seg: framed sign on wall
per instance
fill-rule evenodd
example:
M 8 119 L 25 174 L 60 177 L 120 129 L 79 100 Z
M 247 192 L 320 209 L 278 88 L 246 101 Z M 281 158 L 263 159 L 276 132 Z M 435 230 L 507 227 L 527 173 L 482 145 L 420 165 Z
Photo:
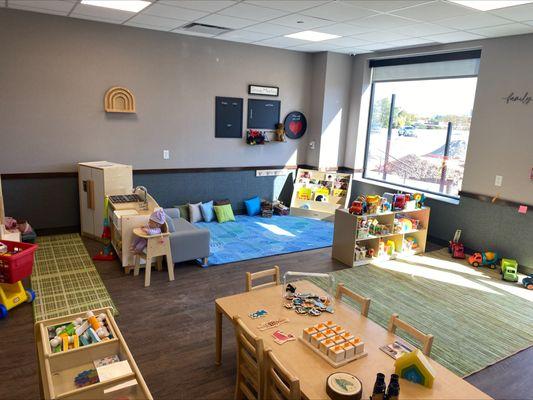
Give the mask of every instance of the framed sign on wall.
M 217 97 L 215 99 L 215 138 L 242 138 L 243 103 L 243 98 L 223 97 Z
M 248 93 L 254 95 L 258 95 L 271 96 L 275 97 L 279 96 L 279 87 L 269 86 L 258 85 L 250 84 L 248 89 Z
M 267 129 L 272 130 L 276 129 L 276 124 L 279 123 L 280 117 L 280 106 L 281 102 L 278 100 L 270 100 L 248 99 L 248 116 L 247 125 L 248 129 Z

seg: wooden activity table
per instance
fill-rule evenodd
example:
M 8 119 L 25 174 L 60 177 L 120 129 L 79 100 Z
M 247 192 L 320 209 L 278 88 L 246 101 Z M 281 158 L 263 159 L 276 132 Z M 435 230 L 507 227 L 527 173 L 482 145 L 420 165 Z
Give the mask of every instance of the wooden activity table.
M 316 317 L 298 314 L 283 307 L 282 286 L 276 286 L 216 299 L 216 362 L 219 366 L 221 362 L 222 330 L 222 316 L 226 315 L 230 320 L 238 314 L 249 329 L 264 341 L 265 349 L 271 348 L 275 355 L 291 373 L 300 379 L 300 385 L 303 396 L 308 399 L 327 399 L 326 388 L 326 379 L 330 374 L 340 371 L 351 373 L 359 378 L 363 384 L 363 398 L 367 398 L 371 395 L 377 372 L 385 373 L 387 382 L 390 374 L 394 373 L 394 359 L 380 350 L 381 346 L 394 342 L 398 337 L 364 316 L 343 302 L 333 299 L 334 314 L 324 313 Z M 303 329 L 328 320 L 332 321 L 364 340 L 367 356 L 336 369 L 315 353 L 299 340 L 288 342 L 280 346 L 273 341 L 272 333 L 277 329 L 301 337 Z M 436 371 L 436 378 L 432 389 L 400 379 L 401 393 L 400 397 L 406 399 L 490 399 L 490 397 L 430 358 L 430 362 Z M 299 281 L 294 283 L 298 292 L 313 293 L 326 296 L 325 291 L 308 281 Z M 257 326 L 265 321 L 285 317 L 290 321 L 277 328 L 260 331 Z M 253 320 L 247 315 L 262 308 L 268 312 L 268 316 Z M 433 332 L 437 341 L 439 332 Z

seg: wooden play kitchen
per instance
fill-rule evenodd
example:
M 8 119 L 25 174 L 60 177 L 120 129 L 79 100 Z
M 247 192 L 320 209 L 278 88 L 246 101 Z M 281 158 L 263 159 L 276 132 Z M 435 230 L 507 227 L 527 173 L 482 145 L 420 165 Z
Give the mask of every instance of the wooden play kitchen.
M 307 169 L 299 168 L 296 173 L 290 211 L 291 215 L 307 217 L 333 221 L 336 208 L 347 208 L 351 189 L 352 175 L 333 172 L 326 172 Z
M 35 335 L 41 381 L 41 398 L 52 399 L 153 399 L 149 390 L 114 319 L 110 307 L 91 311 L 96 316 L 102 314 L 110 334 L 108 339 L 85 345 L 69 345 L 68 338 L 60 351 L 52 347 L 50 336 L 54 336 L 53 329 L 59 325 L 69 324 L 79 318 L 86 318 L 86 312 L 42 321 L 35 324 Z M 95 381 L 88 382 L 89 377 Z
M 388 375 L 394 374 L 394 360 L 379 348 L 398 339 L 397 336 L 378 325 L 341 301 L 333 299 L 334 314 L 323 313 L 319 316 L 299 315 L 292 310 L 285 308 L 281 285 L 271 287 L 221 298 L 216 300 L 216 364 L 221 363 L 222 330 L 222 315 L 231 319 L 236 316 L 240 316 L 242 321 L 253 333 L 263 340 L 265 349 L 271 349 L 276 358 L 282 363 L 289 372 L 300 380 L 300 386 L 304 399 L 323 399 L 328 398 L 326 391 L 326 380 L 332 373 L 341 371 L 354 375 L 363 383 L 363 398 L 369 398 L 378 371 Z M 277 329 L 304 339 L 304 330 L 316 324 L 327 323 L 330 319 L 364 341 L 364 351 L 367 355 L 343 365 L 341 369 L 336 368 L 313 351 L 301 340 L 288 341 L 282 345 L 277 344 L 272 334 Z M 428 359 L 437 374 L 432 389 L 401 379 L 401 399 L 489 399 L 491 398 L 432 359 Z M 311 282 L 302 280 L 294 283 L 299 292 L 314 293 L 325 296 L 325 292 Z M 289 320 L 276 329 L 259 330 L 264 321 L 285 318 Z M 253 319 L 247 316 L 259 309 L 265 309 L 269 314 L 260 319 Z
M 430 211 L 429 206 L 417 209 L 409 210 L 390 211 L 381 213 L 357 215 L 349 213 L 347 209 L 339 209 L 335 211 L 334 236 L 332 250 L 332 257 L 337 260 L 349 266 L 356 266 L 368 264 L 374 261 L 393 259 L 398 256 L 419 254 L 425 251 Z M 372 226 L 382 226 L 384 230 L 383 234 L 372 232 Z M 384 247 L 388 245 L 388 250 Z

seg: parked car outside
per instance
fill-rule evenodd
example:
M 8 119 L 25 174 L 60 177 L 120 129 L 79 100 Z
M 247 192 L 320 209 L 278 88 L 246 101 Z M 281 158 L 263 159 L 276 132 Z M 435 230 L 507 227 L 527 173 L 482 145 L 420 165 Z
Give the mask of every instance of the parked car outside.
M 414 126 L 405 126 L 398 129 L 398 134 L 399 136 L 412 137 L 417 137 L 416 131 Z

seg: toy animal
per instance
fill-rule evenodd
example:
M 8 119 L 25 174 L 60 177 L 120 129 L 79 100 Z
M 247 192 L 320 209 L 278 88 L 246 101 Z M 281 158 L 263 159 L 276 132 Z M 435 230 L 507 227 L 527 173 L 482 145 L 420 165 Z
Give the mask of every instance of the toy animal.
M 281 123 L 277 123 L 275 126 L 276 130 L 275 128 L 276 141 L 283 142 L 287 141 L 286 140 L 285 135 L 284 125 Z
M 486 266 L 492 269 L 495 269 L 498 258 L 498 254 L 494 252 L 486 252 L 480 253 L 478 252 L 469 257 L 468 261 L 473 267 Z

